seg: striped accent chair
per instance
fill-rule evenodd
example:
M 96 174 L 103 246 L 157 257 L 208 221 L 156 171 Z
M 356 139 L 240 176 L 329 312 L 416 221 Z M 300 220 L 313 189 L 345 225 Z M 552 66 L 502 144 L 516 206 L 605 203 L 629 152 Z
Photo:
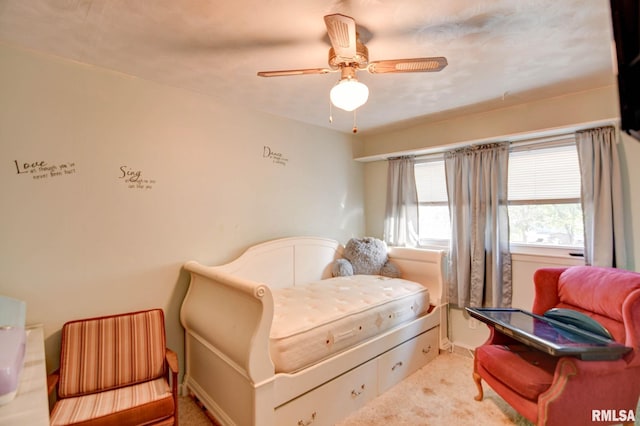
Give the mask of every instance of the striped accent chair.
M 178 425 L 178 406 L 177 381 L 178 367 L 177 354 L 166 347 L 165 325 L 163 311 L 159 309 L 145 311 L 66 322 L 62 329 L 60 361 L 60 368 L 49 377 L 49 394 L 57 389 L 57 398 L 50 415 L 51 426 L 66 425 Z

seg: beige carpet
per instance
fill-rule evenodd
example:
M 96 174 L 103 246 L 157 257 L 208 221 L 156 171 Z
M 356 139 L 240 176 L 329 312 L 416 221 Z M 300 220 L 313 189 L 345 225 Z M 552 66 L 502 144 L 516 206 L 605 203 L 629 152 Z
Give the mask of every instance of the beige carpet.
M 478 391 L 471 377 L 473 366 L 472 357 L 442 352 L 437 358 L 393 388 L 378 397 L 339 423 L 338 426 L 351 426 L 382 425 L 407 426 L 428 425 L 432 426 L 467 425 L 481 425 L 485 426 L 496 425 L 532 425 L 528 421 L 517 413 L 488 387 L 484 385 L 484 398 L 482 402 L 475 401 L 474 397 Z
M 444 352 L 430 363 L 394 387 L 342 421 L 336 426 L 392 425 L 397 426 L 438 425 L 510 425 L 529 426 L 529 422 L 518 414 L 489 388 L 485 386 L 485 398 L 481 403 L 472 399 L 476 394 L 476 387 L 471 377 L 472 369 L 472 359 L 466 356 Z M 179 413 L 180 424 L 191 426 L 206 426 L 212 424 L 200 409 L 189 397 L 181 397 Z
M 179 399 L 178 414 L 179 412 L 179 425 L 186 426 L 210 426 L 213 424 L 205 414 L 203 410 L 198 407 L 194 401 L 189 396 L 181 396 Z

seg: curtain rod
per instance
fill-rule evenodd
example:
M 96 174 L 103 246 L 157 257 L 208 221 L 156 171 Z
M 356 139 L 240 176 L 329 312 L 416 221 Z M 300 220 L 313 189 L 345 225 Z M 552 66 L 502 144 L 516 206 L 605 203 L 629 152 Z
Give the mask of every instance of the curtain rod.
M 599 128 L 612 127 L 616 130 L 615 121 L 611 120 L 596 122 L 589 123 L 592 125 L 588 127 L 577 126 L 561 130 L 557 128 L 558 132 L 543 136 L 531 136 L 527 137 L 525 134 L 509 137 L 488 139 L 480 141 L 463 144 L 458 144 L 455 146 L 442 147 L 442 148 L 427 154 L 411 155 L 403 155 L 388 157 L 387 160 L 413 156 L 417 160 L 421 160 L 442 157 L 446 152 L 466 146 L 470 146 L 478 144 L 484 144 L 494 142 L 509 142 L 510 146 L 510 150 L 515 149 L 524 148 L 531 145 L 542 145 L 549 142 L 555 142 L 565 140 L 570 140 L 574 138 L 576 132 L 580 131 L 591 130 Z M 548 133 L 545 131 L 539 133 Z
M 510 141 L 504 141 L 509 143 L 509 152 L 516 151 L 525 150 L 529 147 L 535 146 L 539 148 L 546 145 L 559 145 L 562 141 L 567 141 L 567 143 L 575 138 L 575 133 L 567 133 L 565 134 L 560 134 L 553 136 L 549 136 L 509 142 Z M 416 161 L 434 159 L 439 159 L 445 155 L 446 153 L 454 150 L 477 145 L 485 144 L 485 142 L 481 143 L 476 143 L 453 148 L 445 149 L 432 153 L 415 156 L 413 156 Z M 386 158 L 388 160 L 392 160 L 401 158 L 412 157 L 410 156 L 398 156 Z

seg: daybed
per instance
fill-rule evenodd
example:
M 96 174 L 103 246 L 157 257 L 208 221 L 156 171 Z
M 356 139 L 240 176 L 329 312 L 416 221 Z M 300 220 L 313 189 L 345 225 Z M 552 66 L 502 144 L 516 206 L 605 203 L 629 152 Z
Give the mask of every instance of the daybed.
M 389 258 L 401 271 L 401 279 L 373 276 L 331 277 L 331 263 L 340 257 L 344 247 L 334 240 L 311 237 L 297 237 L 274 240 L 251 247 L 234 261 L 222 266 L 208 267 L 192 261 L 184 265 L 191 275 L 191 281 L 181 309 L 181 321 L 186 330 L 186 368 L 184 385 L 221 424 L 228 425 L 331 425 L 383 392 L 433 359 L 446 343 L 446 310 L 443 306 L 442 251 L 400 248 L 390 248 Z M 316 323 L 316 311 L 329 311 L 329 324 Z M 381 293 L 397 294 L 397 299 L 376 304 Z M 343 317 L 342 312 L 356 306 L 355 317 Z M 332 296 L 322 295 L 320 288 L 330 288 Z M 296 301 L 296 292 L 302 293 L 303 302 Z M 370 318 L 366 314 L 375 308 L 380 309 Z M 356 299 L 348 299 L 347 293 L 357 293 Z M 309 338 L 301 333 L 306 330 L 312 334 Z M 292 313 L 290 318 L 283 313 L 287 309 Z

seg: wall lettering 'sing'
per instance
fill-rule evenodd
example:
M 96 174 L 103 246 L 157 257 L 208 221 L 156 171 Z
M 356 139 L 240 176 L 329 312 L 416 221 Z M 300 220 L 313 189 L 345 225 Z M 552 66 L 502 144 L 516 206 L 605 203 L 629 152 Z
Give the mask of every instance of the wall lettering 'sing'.
M 137 170 L 129 167 L 125 165 L 120 167 L 119 179 L 123 179 L 129 189 L 142 189 L 147 190 L 152 189 L 156 181 L 152 179 L 147 179 L 143 178 L 141 170 Z

